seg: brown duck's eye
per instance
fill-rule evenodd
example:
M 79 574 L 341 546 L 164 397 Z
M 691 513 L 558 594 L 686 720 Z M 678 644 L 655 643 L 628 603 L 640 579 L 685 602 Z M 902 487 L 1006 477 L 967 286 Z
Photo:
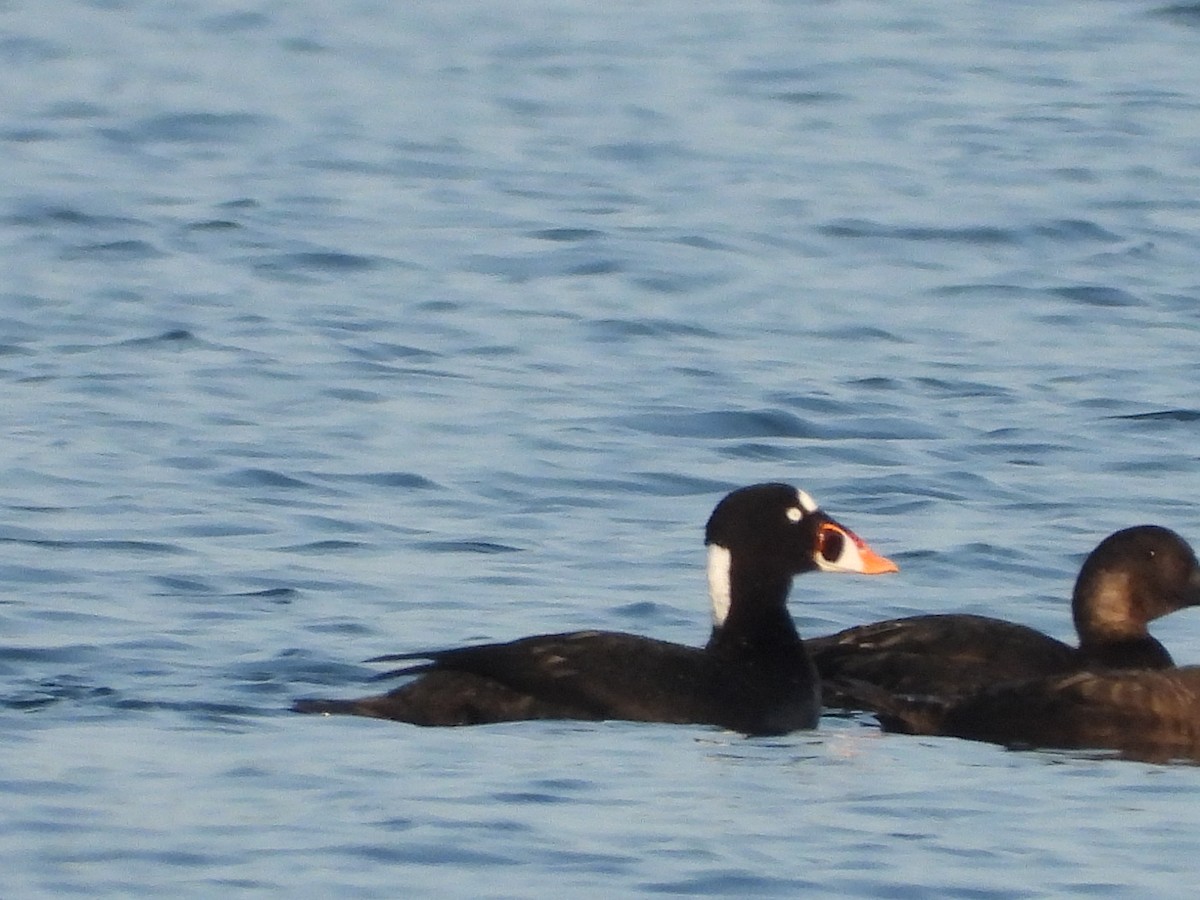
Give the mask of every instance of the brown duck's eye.
M 818 536 L 818 554 L 828 562 L 836 562 L 842 555 L 845 543 L 845 536 L 838 531 L 831 529 L 822 529 Z

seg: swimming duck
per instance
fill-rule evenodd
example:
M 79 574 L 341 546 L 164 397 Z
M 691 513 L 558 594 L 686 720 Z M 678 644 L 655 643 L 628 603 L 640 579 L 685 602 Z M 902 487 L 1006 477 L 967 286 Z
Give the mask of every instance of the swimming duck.
M 879 696 L 903 694 L 948 698 L 973 693 L 992 684 L 1095 669 L 1134 668 L 1159 669 L 1174 666 L 1170 653 L 1147 631 L 1148 622 L 1182 608 L 1200 603 L 1200 569 L 1191 546 L 1172 530 L 1153 524 L 1119 530 L 1105 538 L 1086 559 L 1073 588 L 1072 612 L 1080 643 L 1076 648 L 1026 626 L 991 617 L 963 614 L 920 615 L 859 626 L 805 642 L 824 682 L 826 706 L 872 710 Z M 881 695 L 866 688 L 870 686 L 884 689 Z
M 1178 760 L 1200 761 L 1200 665 L 1157 670 L 1141 669 L 1090 671 L 1004 683 L 953 698 L 874 697 L 875 713 L 886 730 L 914 734 L 950 736 L 995 743 L 1018 749 L 1043 748 L 1112 750 L 1128 758 L 1159 762 Z
M 737 489 L 720 500 L 706 525 L 707 575 L 714 624 L 707 644 L 701 649 L 626 633 L 590 631 L 534 636 L 508 642 L 379 657 L 371 662 L 425 660 L 381 676 L 416 676 L 413 680 L 386 694 L 350 700 L 305 699 L 294 704 L 298 712 L 370 716 L 432 726 L 451 726 L 534 719 L 620 720 L 713 725 L 747 734 L 777 734 L 815 726 L 821 712 L 817 674 L 785 606 L 793 576 L 811 571 L 877 574 L 897 571 L 896 564 L 872 551 L 859 537 L 827 515 L 807 493 L 785 484 L 769 483 Z

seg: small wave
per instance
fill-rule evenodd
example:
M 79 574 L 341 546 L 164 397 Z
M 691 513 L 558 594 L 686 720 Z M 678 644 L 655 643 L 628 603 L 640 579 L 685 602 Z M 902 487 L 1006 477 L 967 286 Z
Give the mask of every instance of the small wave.
M 734 410 L 678 413 L 639 414 L 621 418 L 619 423 L 639 431 L 664 436 L 726 439 L 741 438 L 766 438 L 832 440 L 863 439 L 888 440 L 933 438 L 937 435 L 907 419 L 883 416 L 857 417 L 851 420 L 840 418 L 836 422 L 818 423 L 777 408 L 745 411 Z
M 226 595 L 232 597 L 267 599 L 278 602 L 285 603 L 299 597 L 300 592 L 294 588 L 288 587 L 278 587 L 252 591 L 237 592 Z
M 832 222 L 817 229 L 828 236 L 847 238 L 877 238 L 924 242 L 948 242 L 975 245 L 1001 245 L 1022 243 L 1027 239 L 1049 239 L 1069 242 L 1092 241 L 1111 243 L 1120 240 L 1119 236 L 1092 222 L 1076 219 L 1054 220 L 1013 228 L 990 225 L 944 226 L 928 225 L 893 225 L 862 219 L 847 219 Z
M 380 361 L 388 361 L 399 360 L 428 362 L 443 359 L 445 354 L 419 347 L 391 342 L 374 342 L 367 345 L 347 348 L 350 354 L 359 358 Z
M 909 341 L 892 332 L 874 326 L 864 325 L 847 325 L 827 329 L 817 332 L 823 338 L 860 344 L 876 341 L 882 341 L 897 344 L 909 343 Z
M 320 395 L 341 401 L 353 403 L 380 403 L 390 399 L 377 392 L 358 389 L 342 388 L 328 388 L 320 391 Z
M 362 542 L 330 539 L 286 546 L 277 548 L 282 552 L 309 554 L 323 554 L 344 552 L 365 549 L 371 546 Z
M 639 318 L 635 319 L 602 319 L 591 322 L 587 325 L 591 340 L 599 342 L 620 342 L 633 338 L 655 338 L 673 336 L 681 336 L 717 338 L 715 333 L 705 328 L 688 323 L 668 320 Z
M 514 865 L 515 860 L 510 856 L 486 852 L 461 844 L 453 845 L 443 840 L 428 839 L 401 843 L 389 842 L 332 846 L 326 851 L 331 855 L 347 857 L 360 864 L 381 865 L 392 867 L 415 866 L 442 866 L 449 869 L 485 871 Z
M 154 541 L 97 539 L 69 540 L 38 538 L 24 538 L 0 537 L 0 543 L 11 543 L 56 550 L 72 550 L 76 549 L 126 552 L 142 554 L 170 555 L 185 554 L 190 551 L 178 545 Z
M 189 223 L 185 226 L 187 230 L 197 232 L 214 232 L 234 230 L 244 227 L 236 222 L 226 219 L 206 219 Z
M 1073 241 L 1086 241 L 1115 242 L 1122 240 L 1120 236 L 1092 222 L 1079 219 L 1065 219 L 1029 226 L 1026 230 L 1031 234 L 1038 237 L 1048 237 L 1060 240 Z
M 74 261 L 90 259 L 127 261 L 132 260 L 148 260 L 162 257 L 166 255 L 147 241 L 130 239 L 117 241 L 87 244 L 64 250 L 61 255 L 62 259 Z
M 150 579 L 167 590 L 175 593 L 198 594 L 208 595 L 214 591 L 210 583 L 199 579 L 168 575 L 154 576 Z
M 726 447 L 722 450 L 723 455 L 731 459 L 751 461 L 790 463 L 794 461 L 794 448 L 781 444 L 775 445 L 754 441 L 736 444 Z
M 72 207 L 52 205 L 34 205 L 3 219 L 9 224 L 28 227 L 42 227 L 77 226 L 89 229 L 100 229 L 131 226 L 143 224 L 132 218 L 89 213 Z
M 770 95 L 771 98 L 791 105 L 806 106 L 814 106 L 842 102 L 848 99 L 847 95 L 832 91 L 810 90 L 790 91 L 777 92 Z
M 260 707 L 243 704 L 223 703 L 208 701 L 176 701 L 154 700 L 132 697 L 121 697 L 114 691 L 109 690 L 106 694 L 97 695 L 99 699 L 104 699 L 110 708 L 121 710 L 142 711 L 162 711 L 183 712 L 202 720 L 222 721 L 232 717 L 237 718 L 262 715 L 263 711 Z
M 1015 231 L 995 226 L 973 226 L 951 227 L 929 226 L 898 226 L 857 219 L 838 221 L 819 227 L 817 231 L 831 237 L 846 238 L 884 238 L 928 242 L 934 241 L 968 243 L 974 245 L 992 245 L 1017 243 L 1018 237 Z
M 701 496 L 729 490 L 729 486 L 717 481 L 670 472 L 646 472 L 644 473 L 635 473 L 635 483 L 631 486 L 634 493 L 648 493 L 654 496 L 669 497 Z
M 97 660 L 102 654 L 98 646 L 87 644 L 73 644 L 68 645 L 49 647 L 6 646 L 0 644 L 0 661 L 7 662 L 70 663 L 80 663 Z
M 1055 289 L 1050 292 L 1061 298 L 1096 307 L 1126 307 L 1140 305 L 1141 301 L 1137 297 L 1122 289 L 1104 286 L 1090 285 L 1080 285 Z
M 419 550 L 440 553 L 499 554 L 521 552 L 521 548 L 493 542 L 470 540 L 419 541 L 415 546 Z
M 651 414 L 636 414 L 622 418 L 621 423 L 636 430 L 652 434 L 675 437 L 724 438 L 769 437 L 786 438 L 810 438 L 819 436 L 819 431 L 814 425 L 799 417 L 781 410 L 730 411 L 721 411 Z
M 150 337 L 132 338 L 118 342 L 115 346 L 128 347 L 150 347 L 164 345 L 175 345 L 196 342 L 196 337 L 192 332 L 186 329 L 173 329 Z
M 605 233 L 596 229 L 559 227 L 542 229 L 531 232 L 527 236 L 536 239 L 557 242 L 579 242 L 602 237 Z
M 882 376 L 869 376 L 851 380 L 849 384 L 854 387 L 859 387 L 870 390 L 885 391 L 893 391 L 900 390 L 903 386 L 903 381 L 894 377 Z
M 1013 391 L 995 384 L 991 384 L 963 379 L 950 379 L 931 377 L 917 377 L 914 382 L 923 388 L 936 393 L 939 397 L 954 398 L 990 397 L 1005 398 L 1013 396 Z
M 725 276 L 713 272 L 682 269 L 674 271 L 632 276 L 631 281 L 638 286 L 654 293 L 670 295 L 681 295 L 712 287 L 727 280 Z
M 1154 16 L 1187 27 L 1200 28 L 1200 3 L 1185 3 L 1181 4 L 1173 4 L 1159 8 L 1149 13 Z
M 114 130 L 107 132 L 108 136 L 128 142 L 146 141 L 192 143 L 222 143 L 241 138 L 249 132 L 260 129 L 271 121 L 267 116 L 244 113 L 227 113 L 190 112 L 162 114 L 148 117 L 135 124 L 131 130 L 119 132 Z
M 259 272 L 278 275 L 320 273 L 343 274 L 341 273 L 368 271 L 378 267 L 379 260 L 366 256 L 336 251 L 305 251 L 307 252 L 285 253 L 263 258 L 254 263 L 254 268 Z
M 1200 421 L 1200 410 L 1192 409 L 1179 408 L 1132 414 L 1116 415 L 1105 417 L 1112 420 L 1145 421 L 1190 422 Z
M 273 470 L 260 468 L 247 468 L 228 475 L 223 479 L 224 483 L 231 486 L 284 488 L 289 489 L 311 489 L 315 486 L 303 480 Z
M 663 162 L 689 156 L 686 146 L 676 141 L 660 141 L 632 140 L 595 145 L 591 149 L 591 155 L 602 160 L 626 163 L 642 164 Z
M 625 265 L 617 259 L 597 256 L 593 254 L 584 255 L 582 250 L 566 246 L 558 251 L 533 255 L 514 255 L 506 256 L 475 254 L 464 261 L 468 271 L 505 278 L 514 283 L 521 283 L 547 277 L 593 276 L 619 274 L 625 270 Z
M 435 482 L 416 473 L 401 471 L 381 471 L 379 472 L 345 473 L 321 473 L 318 477 L 323 481 L 335 483 L 349 483 L 364 484 L 377 487 L 408 490 L 439 490 L 443 487 Z
M 46 679 L 18 688 L 12 693 L 0 697 L 0 705 L 9 709 L 32 712 L 64 702 L 89 703 L 99 701 L 107 701 L 115 695 L 115 690 L 109 687 L 94 685 L 72 677 Z

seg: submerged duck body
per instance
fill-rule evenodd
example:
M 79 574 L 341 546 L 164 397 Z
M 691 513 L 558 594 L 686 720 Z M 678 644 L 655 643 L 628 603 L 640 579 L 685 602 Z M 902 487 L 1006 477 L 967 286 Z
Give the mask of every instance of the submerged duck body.
M 1072 613 L 1080 641 L 1077 648 L 1026 626 L 986 616 L 955 614 L 913 616 L 860 626 L 805 642 L 825 684 L 826 706 L 872 710 L 890 693 L 946 698 L 969 695 L 997 684 L 1100 669 L 1160 669 L 1174 666 L 1169 652 L 1147 631 L 1148 622 L 1184 607 L 1200 603 L 1200 576 L 1194 551 L 1181 536 L 1162 526 L 1144 525 L 1117 531 L 1103 540 L 1085 560 L 1072 593 Z
M 708 579 L 714 622 L 708 643 L 701 649 L 619 632 L 589 631 L 534 636 L 513 641 L 380 657 L 371 662 L 418 661 L 380 677 L 416 676 L 390 693 L 350 700 L 300 700 L 293 707 L 300 712 L 362 715 L 439 727 L 534 719 L 625 720 L 719 726 L 747 734 L 776 734 L 815 726 L 820 713 L 819 681 L 785 604 L 793 576 L 814 570 L 874 574 L 896 571 L 896 567 L 821 510 L 808 494 L 786 484 L 770 483 L 741 488 L 722 498 L 707 523 Z

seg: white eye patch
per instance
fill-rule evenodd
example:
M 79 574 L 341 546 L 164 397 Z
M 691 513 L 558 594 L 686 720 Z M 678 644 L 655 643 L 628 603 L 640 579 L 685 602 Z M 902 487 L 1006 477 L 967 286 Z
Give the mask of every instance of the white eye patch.
M 862 573 L 866 569 L 859 550 L 854 540 L 845 538 L 838 534 L 839 538 L 833 548 L 836 555 L 833 559 L 827 558 L 824 548 L 815 558 L 818 569 L 828 572 L 841 572 Z
M 794 523 L 798 523 L 804 516 L 803 510 L 797 507 L 792 507 L 786 510 L 786 515 L 789 520 Z

